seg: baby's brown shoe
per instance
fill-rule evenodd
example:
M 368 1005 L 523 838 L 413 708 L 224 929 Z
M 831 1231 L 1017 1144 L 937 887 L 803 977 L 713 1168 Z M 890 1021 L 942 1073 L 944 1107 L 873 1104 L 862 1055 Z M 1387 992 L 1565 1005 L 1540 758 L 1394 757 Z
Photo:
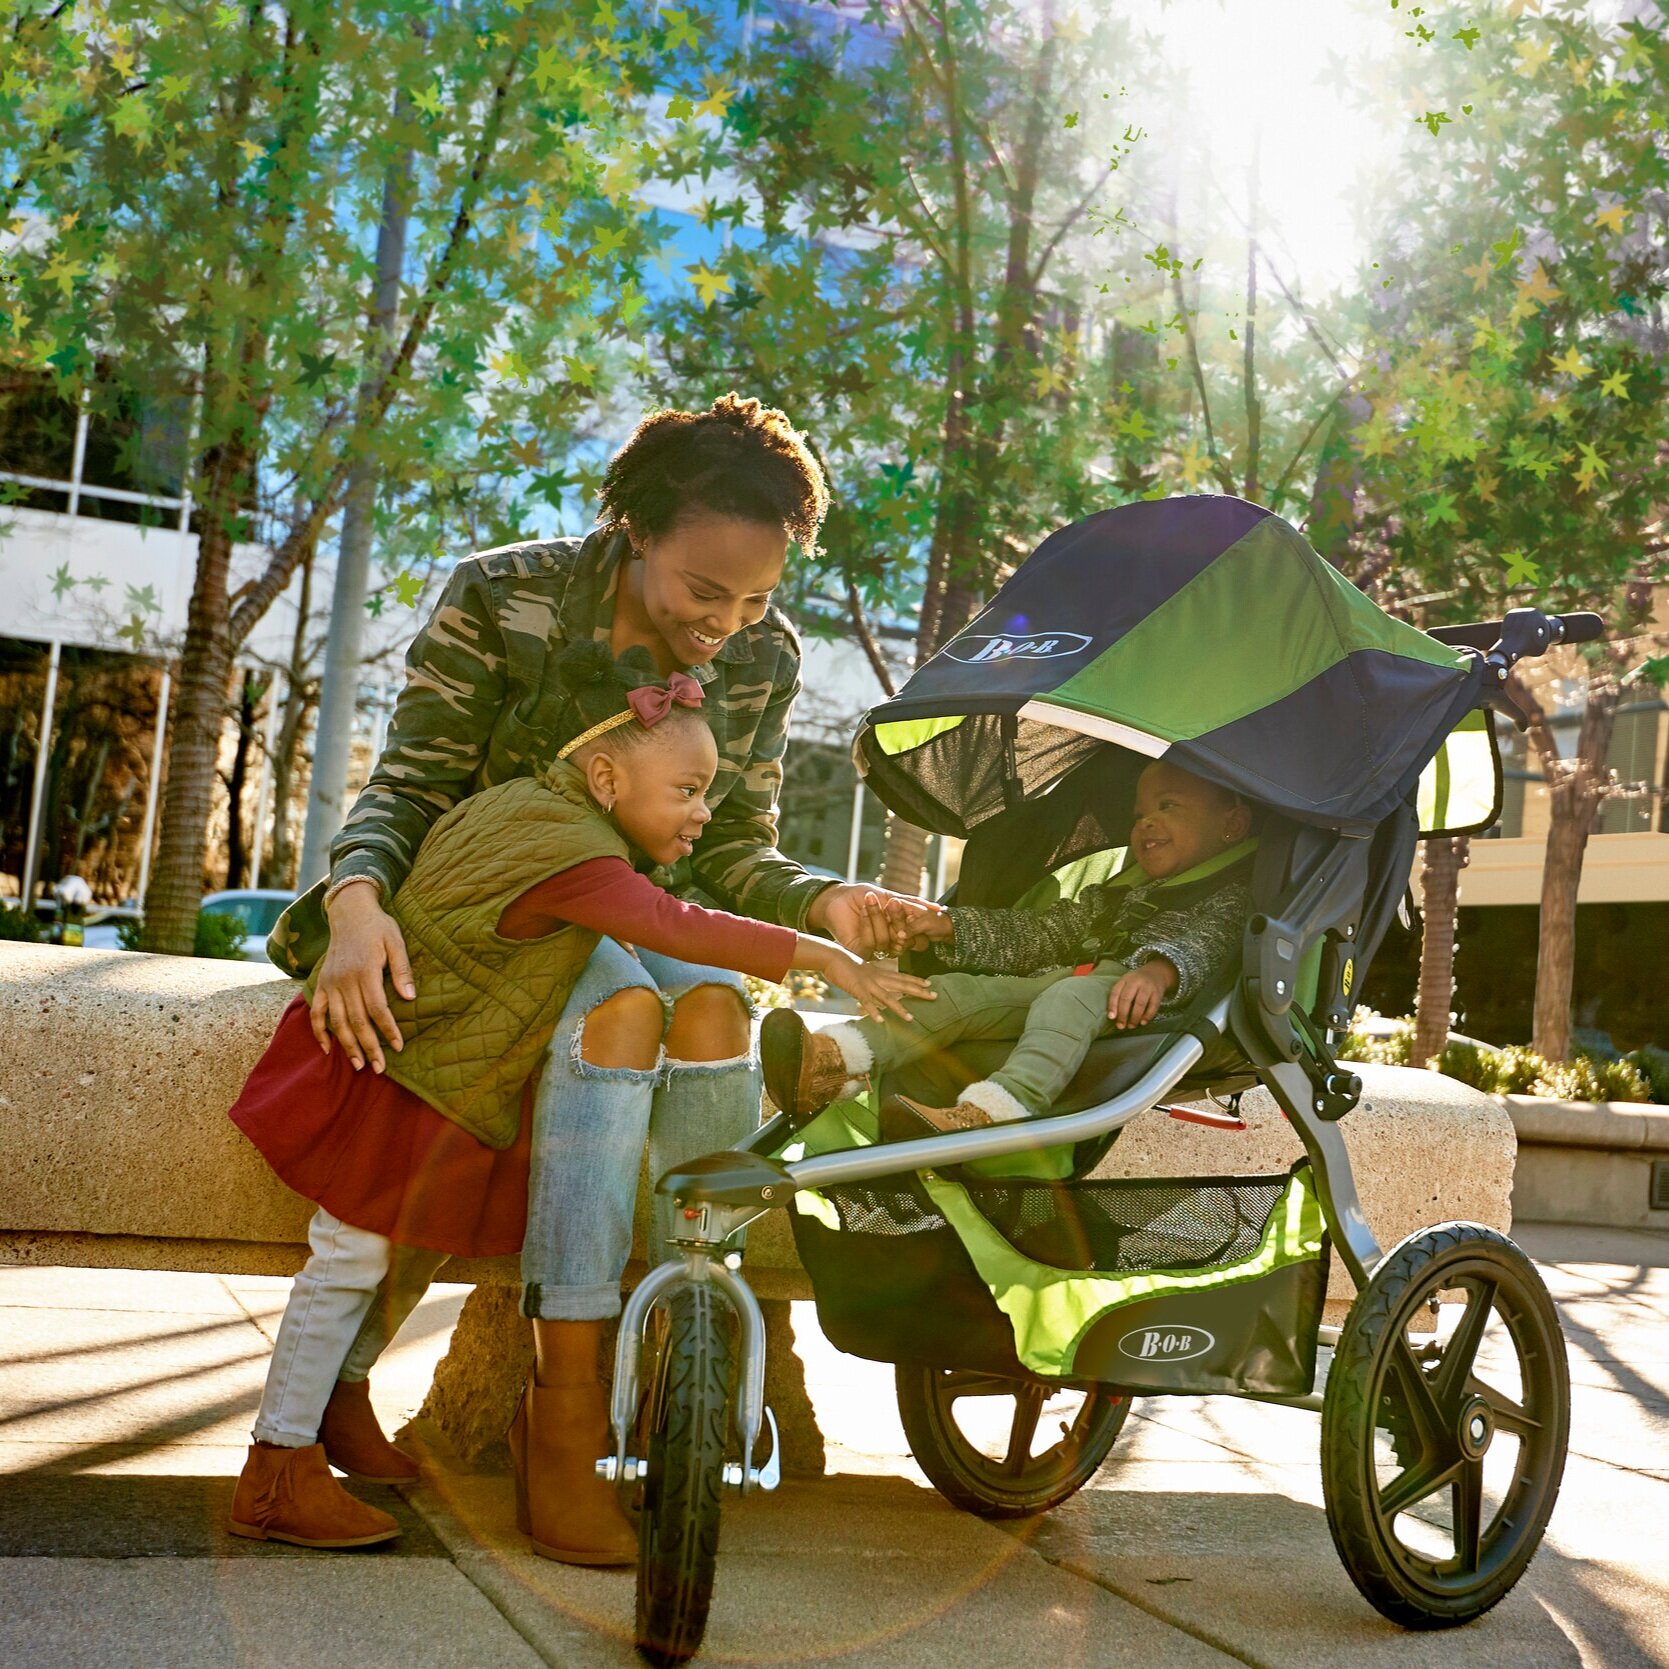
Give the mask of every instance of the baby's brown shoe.
M 812 1031 L 794 1010 L 778 1009 L 767 1013 L 761 1025 L 761 1059 L 766 1089 L 774 1104 L 793 1120 L 804 1120 L 828 1107 L 855 1077 L 839 1044 L 826 1033 Z
M 348 1548 L 382 1543 L 401 1534 L 395 1518 L 354 1498 L 341 1485 L 328 1468 L 322 1443 L 294 1449 L 256 1442 L 250 1448 L 234 1494 L 229 1527 L 234 1534 L 258 1540 L 275 1540 L 312 1548 Z
M 881 1139 L 888 1142 L 916 1140 L 990 1126 L 996 1122 L 989 1111 L 969 1101 L 960 1101 L 951 1107 L 931 1107 L 906 1097 L 898 1096 L 889 1099 L 882 1108 L 879 1123 Z

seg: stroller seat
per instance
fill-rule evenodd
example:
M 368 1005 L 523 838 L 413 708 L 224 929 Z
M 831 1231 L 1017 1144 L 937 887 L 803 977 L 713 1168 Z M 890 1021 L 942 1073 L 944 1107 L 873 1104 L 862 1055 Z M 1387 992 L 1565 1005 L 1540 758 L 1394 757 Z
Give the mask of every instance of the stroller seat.
M 1131 1086 L 1149 1068 L 1162 1042 L 1178 1034 L 1174 1026 L 1153 1026 L 1098 1039 L 1051 1112 L 1059 1116 L 1107 1102 Z M 885 1094 L 903 1094 L 935 1106 L 952 1104 L 967 1084 L 986 1077 L 1001 1067 L 1014 1046 L 1012 1040 L 993 1039 L 957 1044 L 887 1076 L 881 1088 Z M 1210 1045 L 1199 1062 L 1171 1093 L 1178 1099 L 1196 1099 L 1210 1093 L 1225 1095 L 1254 1086 L 1259 1079 L 1232 1039 L 1225 1037 Z

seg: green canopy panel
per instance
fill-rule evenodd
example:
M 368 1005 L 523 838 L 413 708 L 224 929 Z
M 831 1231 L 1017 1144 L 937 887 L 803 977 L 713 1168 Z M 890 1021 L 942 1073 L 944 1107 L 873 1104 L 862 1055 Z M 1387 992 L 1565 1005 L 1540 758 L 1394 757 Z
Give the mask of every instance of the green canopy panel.
M 1165 758 L 1305 822 L 1363 832 L 1406 798 L 1450 731 L 1474 706 L 1482 678 L 1479 659 L 1390 617 L 1317 555 L 1288 523 L 1258 506 L 1230 497 L 1186 496 L 1114 507 L 1051 534 L 962 633 L 918 669 L 898 695 L 869 714 L 854 746 L 859 769 L 884 803 L 919 826 L 956 835 L 1049 789 L 1092 753 L 1109 744 L 1139 756 Z

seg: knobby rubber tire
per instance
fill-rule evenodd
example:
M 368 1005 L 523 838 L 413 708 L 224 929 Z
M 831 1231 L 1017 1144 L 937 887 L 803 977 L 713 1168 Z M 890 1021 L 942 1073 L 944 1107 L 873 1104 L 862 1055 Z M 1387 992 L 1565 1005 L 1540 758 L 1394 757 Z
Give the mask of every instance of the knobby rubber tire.
M 1015 1380 L 912 1364 L 895 1366 L 895 1387 L 900 1417 L 912 1453 L 935 1489 L 957 1508 L 990 1519 L 1029 1517 L 1046 1512 L 1072 1496 L 1095 1476 L 1122 1429 L 1129 1410 L 1129 1399 L 1090 1389 L 1076 1419 L 1058 1443 L 1036 1456 L 1028 1453 L 1042 1403 L 1053 1387 L 1042 1381 Z M 1011 1425 L 1009 1464 L 993 1460 L 975 1447 L 957 1425 L 952 1409 L 958 1391 L 967 1396 L 974 1387 L 988 1387 L 998 1395 L 1012 1385 L 1017 1409 Z M 1016 1440 L 1023 1441 L 1023 1459 L 1015 1460 Z M 1029 1425 L 1024 1410 L 1032 1409 Z
M 729 1418 L 731 1319 L 727 1303 L 708 1285 L 696 1284 L 675 1288 L 667 1306 L 668 1316 L 650 1420 L 647 1476 L 640 1519 L 636 1619 L 637 1648 L 650 1664 L 683 1665 L 699 1650 L 710 1609 L 718 1547 L 722 1478 Z
M 1321 1458 L 1327 1519 L 1335 1547 L 1355 1586 L 1383 1616 L 1409 1629 L 1446 1628 L 1470 1622 L 1500 1601 L 1519 1580 L 1539 1545 L 1562 1479 L 1569 1425 L 1569 1373 L 1557 1311 L 1533 1263 L 1510 1239 L 1482 1225 L 1456 1222 L 1418 1231 L 1391 1250 L 1354 1302 L 1335 1353 L 1324 1396 Z M 1376 1461 L 1375 1428 L 1388 1433 L 1398 1471 L 1387 1490 L 1404 1483 L 1431 1457 L 1426 1477 L 1441 1476 L 1457 1450 L 1445 1451 L 1453 1418 L 1430 1421 L 1439 1438 L 1424 1434 L 1406 1392 L 1422 1393 L 1399 1377 L 1393 1351 L 1431 1293 L 1459 1288 L 1466 1281 L 1491 1283 L 1490 1308 L 1470 1342 L 1473 1361 L 1482 1327 L 1494 1316 L 1517 1356 L 1523 1402 L 1517 1405 L 1470 1371 L 1445 1381 L 1440 1357 L 1430 1368 L 1415 1363 L 1434 1393 L 1424 1404 L 1433 1414 L 1446 1411 L 1435 1388 L 1452 1387 L 1449 1404 L 1456 1409 L 1467 1387 L 1493 1391 L 1502 1408 L 1530 1418 L 1503 1414 L 1500 1431 L 1522 1422 L 1512 1483 L 1489 1526 L 1482 1524 L 1481 1457 L 1470 1515 L 1475 1552 L 1462 1554 L 1456 1527 L 1462 1473 L 1388 1512 Z M 1441 1492 L 1449 1491 L 1455 1559 L 1440 1563 L 1408 1547 L 1394 1534 L 1395 1517 Z M 1466 1326 L 1464 1318 L 1444 1349 L 1453 1351 Z M 1475 1290 L 1468 1295 L 1468 1312 L 1479 1301 Z

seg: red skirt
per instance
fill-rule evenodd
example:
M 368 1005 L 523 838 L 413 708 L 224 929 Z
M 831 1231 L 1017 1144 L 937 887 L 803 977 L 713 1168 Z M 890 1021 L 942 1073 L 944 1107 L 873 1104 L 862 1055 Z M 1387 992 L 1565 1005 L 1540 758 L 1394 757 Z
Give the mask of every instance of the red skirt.
M 517 1139 L 507 1149 L 493 1150 L 437 1112 L 413 1092 L 368 1068 L 356 1073 L 339 1042 L 326 1057 L 313 1037 L 306 1003 L 299 995 L 287 1009 L 229 1114 L 287 1186 L 348 1224 L 386 1236 L 396 1243 L 469 1257 L 518 1253 L 525 1233 L 532 1119 L 530 1087 L 525 1087 Z

